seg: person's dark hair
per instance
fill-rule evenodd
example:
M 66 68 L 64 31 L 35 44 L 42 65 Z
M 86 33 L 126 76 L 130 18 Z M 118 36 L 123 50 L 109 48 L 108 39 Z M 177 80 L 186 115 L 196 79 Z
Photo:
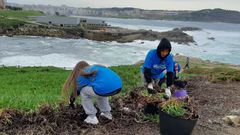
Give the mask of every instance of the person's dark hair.
M 169 50 L 169 54 L 171 51 L 171 45 L 170 41 L 166 38 L 162 38 L 157 48 L 157 55 L 158 53 L 159 58 L 163 59 L 165 59 L 161 57 L 161 51 L 165 50 Z M 167 54 L 166 58 L 168 56 Z

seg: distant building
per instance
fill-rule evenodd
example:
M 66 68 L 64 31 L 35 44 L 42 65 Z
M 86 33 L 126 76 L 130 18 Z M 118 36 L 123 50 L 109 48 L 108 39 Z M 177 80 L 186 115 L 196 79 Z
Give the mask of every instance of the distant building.
M 41 23 L 47 24 L 50 25 L 55 25 L 64 27 L 69 26 L 81 26 L 79 25 L 88 26 L 105 27 L 107 27 L 107 23 L 105 23 L 105 21 L 94 19 L 80 18 L 74 17 L 70 17 L 54 16 L 38 16 L 40 17 L 36 17 L 36 22 Z
M 93 19 L 81 18 L 80 19 L 80 25 L 94 26 L 99 27 L 107 27 L 108 26 L 106 22 L 102 20 Z
M 4 4 L 6 4 L 6 0 L 0 0 L 0 10 L 3 9 L 5 9 L 6 5 Z
M 68 17 L 52 16 L 38 16 L 40 17 L 36 17 L 36 22 L 41 23 L 52 25 L 65 26 L 78 26 L 80 23 L 80 18 Z

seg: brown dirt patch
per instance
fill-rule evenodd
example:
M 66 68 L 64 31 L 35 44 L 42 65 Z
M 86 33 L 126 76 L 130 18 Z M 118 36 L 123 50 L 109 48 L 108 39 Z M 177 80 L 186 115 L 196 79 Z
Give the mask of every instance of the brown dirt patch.
M 189 84 L 187 89 L 189 90 L 189 95 L 195 98 L 195 99 L 198 103 L 198 110 L 200 117 L 196 126 L 193 132 L 193 135 L 211 134 L 212 135 L 238 135 L 240 132 L 240 128 L 228 126 L 223 122 L 222 118 L 230 114 L 231 111 L 235 109 L 240 109 L 240 87 L 239 82 L 219 83 L 211 83 L 206 80 L 208 79 L 200 78 L 196 78 L 189 81 Z
M 83 110 L 81 106 L 78 106 L 77 109 L 69 110 L 67 107 L 59 108 L 59 110 L 54 110 L 51 106 L 46 106 L 41 108 L 39 112 L 27 115 L 23 112 L 12 110 L 7 110 L 2 113 L 0 129 L 0 134 L 87 134 L 94 135 L 117 134 L 115 135 L 124 134 L 146 134 L 144 133 L 157 134 L 158 132 L 158 124 L 151 122 L 138 121 L 134 113 L 128 112 L 130 113 L 126 113 L 116 110 L 115 110 L 113 114 L 114 120 L 109 122 L 100 118 L 100 125 L 91 125 L 83 123 L 83 121 L 86 117 Z

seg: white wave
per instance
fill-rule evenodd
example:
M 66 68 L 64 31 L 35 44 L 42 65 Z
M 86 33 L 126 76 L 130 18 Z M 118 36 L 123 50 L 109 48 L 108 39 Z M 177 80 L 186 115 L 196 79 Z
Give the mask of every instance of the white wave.
M 0 51 L 19 52 L 13 55 L 5 53 L 0 61 L 3 64 L 16 65 L 16 63 L 27 65 L 42 66 L 42 65 L 62 67 L 72 66 L 80 59 L 107 65 L 113 65 L 132 64 L 139 60 L 143 60 L 150 49 L 158 48 L 157 47 L 160 41 L 158 40 L 153 41 L 137 40 L 127 43 L 119 43 L 115 41 L 108 42 L 87 40 L 88 39 L 64 39 L 48 37 L 44 38 L 42 37 L 22 36 L 15 37 L 0 37 Z M 196 42 L 189 45 L 182 45 L 172 42 L 172 51 L 174 54 L 179 53 L 188 56 L 198 57 L 203 59 L 207 59 L 213 61 L 217 61 L 235 64 L 240 64 L 240 35 L 239 30 L 235 30 L 240 26 L 233 24 L 222 24 L 208 23 L 200 23 L 180 22 L 145 20 L 122 20 L 105 18 L 110 21 L 110 23 L 127 27 L 128 28 L 137 28 L 152 29 L 154 32 L 162 29 L 170 29 L 181 26 L 195 26 L 203 29 L 200 31 L 187 31 L 186 33 L 192 36 Z M 215 39 L 211 41 L 209 38 Z M 220 30 L 217 29 L 222 26 Z
M 18 52 L 6 51 L 0 51 L 0 55 L 3 56 L 10 56 L 18 54 L 16 53 Z
M 26 55 L 14 56 L 2 58 L 0 61 L 0 65 L 11 66 L 48 66 L 61 67 L 65 67 L 69 69 L 73 68 L 74 67 L 76 63 L 80 61 L 80 59 L 72 58 L 74 57 L 64 55 L 56 54 L 48 54 L 50 55 L 38 56 L 30 56 Z M 87 60 L 86 61 L 91 64 L 96 64 L 96 62 Z
M 136 30 L 144 29 L 147 30 L 151 30 L 161 32 L 171 30 L 173 29 L 170 27 L 164 27 L 160 25 L 161 26 L 156 26 L 142 25 L 131 25 L 116 23 L 110 23 L 111 26 L 119 27 L 124 28 Z

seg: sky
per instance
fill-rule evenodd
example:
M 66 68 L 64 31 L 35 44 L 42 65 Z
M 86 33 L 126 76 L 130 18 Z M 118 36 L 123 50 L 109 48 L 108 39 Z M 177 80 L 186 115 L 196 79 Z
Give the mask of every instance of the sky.
M 208 9 L 219 8 L 231 10 L 236 10 L 240 11 L 240 0 L 8 0 L 6 1 L 10 3 L 27 4 L 36 4 L 53 5 L 58 6 L 65 5 L 75 7 L 90 7 L 94 8 L 119 7 L 132 7 L 144 9 L 175 10 L 193 10 Z

